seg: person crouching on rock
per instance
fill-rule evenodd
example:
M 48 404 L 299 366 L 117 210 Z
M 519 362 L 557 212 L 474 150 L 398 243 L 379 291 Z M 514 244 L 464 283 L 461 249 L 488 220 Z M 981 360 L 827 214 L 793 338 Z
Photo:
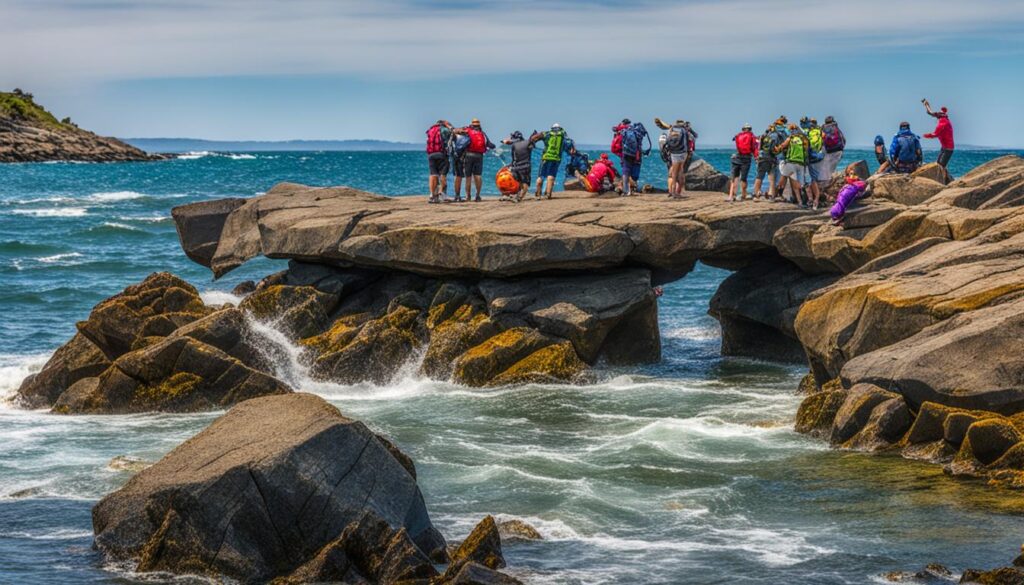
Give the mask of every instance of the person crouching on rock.
M 429 177 L 430 203 L 439 203 L 443 193 L 447 193 L 447 175 L 449 171 L 449 161 L 447 149 L 452 130 L 451 124 L 441 118 L 427 130 L 426 150 L 428 159 Z
M 584 174 L 589 172 L 591 164 L 587 154 L 578 150 L 571 138 L 568 142 L 568 153 L 569 157 L 567 162 L 566 171 L 566 177 L 572 177 L 576 176 L 577 172 Z
M 613 164 L 606 153 L 602 153 L 600 157 L 591 167 L 587 176 L 577 171 L 576 175 L 588 192 L 595 193 L 601 193 L 613 190 L 616 177 L 616 172 Z
M 520 131 L 513 131 L 510 136 L 501 142 L 511 147 L 512 161 L 509 168 L 513 176 L 520 184 L 520 190 L 514 197 L 515 202 L 521 201 L 530 188 L 532 169 L 532 152 L 537 141 L 544 135 L 534 132 L 528 141 Z M 512 196 L 507 197 L 510 201 Z
M 747 199 L 748 187 L 748 179 L 752 161 L 758 157 L 758 138 L 752 133 L 752 126 L 748 123 L 743 126 L 740 133 L 732 137 L 736 147 L 736 151 L 731 158 L 731 173 L 730 190 L 726 201 L 733 202 L 737 200 L 735 196 L 737 183 L 742 183 L 741 201 Z
M 841 225 L 848 207 L 855 201 L 864 195 L 866 191 L 866 183 L 857 176 L 856 171 L 852 168 L 847 168 L 845 175 L 845 184 L 839 192 L 835 203 L 831 208 L 830 213 L 832 220 L 832 225 Z

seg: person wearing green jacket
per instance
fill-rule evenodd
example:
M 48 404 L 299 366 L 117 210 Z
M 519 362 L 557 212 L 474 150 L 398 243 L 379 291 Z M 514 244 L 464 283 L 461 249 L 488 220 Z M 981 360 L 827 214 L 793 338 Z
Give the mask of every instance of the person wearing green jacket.
M 558 123 L 554 123 L 549 131 L 543 133 L 542 138 L 544 145 L 542 152 L 540 169 L 536 184 L 535 198 L 540 199 L 542 191 L 542 185 L 547 199 L 551 199 L 556 178 L 561 162 L 563 153 L 567 153 L 571 142 L 563 128 Z

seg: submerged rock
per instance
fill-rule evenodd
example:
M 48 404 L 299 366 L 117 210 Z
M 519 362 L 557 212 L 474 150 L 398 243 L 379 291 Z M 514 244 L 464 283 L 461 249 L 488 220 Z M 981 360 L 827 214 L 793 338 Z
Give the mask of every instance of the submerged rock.
M 331 570 L 348 562 L 362 578 L 376 579 L 382 576 L 429 576 L 434 568 L 423 559 L 443 558 L 444 540 L 431 523 L 414 478 L 376 435 L 361 423 L 345 417 L 325 401 L 307 393 L 252 399 L 236 406 L 203 431 L 130 480 L 124 487 L 102 499 L 92 510 L 97 549 L 113 560 L 138 560 L 137 570 L 224 576 L 246 582 L 267 581 L 276 577 L 287 577 L 301 568 L 312 576 L 338 576 Z

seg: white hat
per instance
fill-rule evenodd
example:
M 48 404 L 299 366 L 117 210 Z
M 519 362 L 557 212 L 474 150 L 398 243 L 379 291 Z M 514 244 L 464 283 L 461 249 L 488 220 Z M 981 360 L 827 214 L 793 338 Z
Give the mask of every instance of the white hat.
M 552 124 L 552 129 L 559 129 L 561 128 L 560 124 L 556 122 L 557 123 Z

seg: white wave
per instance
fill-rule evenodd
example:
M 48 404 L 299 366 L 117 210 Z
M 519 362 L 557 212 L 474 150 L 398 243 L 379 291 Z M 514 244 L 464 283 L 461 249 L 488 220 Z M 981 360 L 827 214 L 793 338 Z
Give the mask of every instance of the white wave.
M 718 339 L 720 335 L 719 329 L 714 327 L 679 327 L 668 329 L 662 333 L 662 338 L 675 339 L 685 339 L 697 341 L 702 341 Z
M 87 215 L 87 208 L 71 207 L 64 208 L 25 209 L 16 209 L 11 211 L 12 214 L 36 217 L 81 217 Z
M 117 222 L 102 222 L 101 227 L 113 228 L 126 231 L 137 232 L 142 232 L 146 231 L 140 228 L 126 224 Z
M 231 293 L 226 291 L 216 290 L 200 291 L 200 297 L 205 304 L 213 306 L 227 304 L 237 306 L 241 301 L 243 297 Z
M 85 538 L 94 536 L 92 530 L 78 530 L 63 528 L 47 532 L 36 533 L 19 531 L 11 532 L 0 532 L 0 537 L 16 539 L 45 540 L 68 540 Z
M 148 223 L 160 223 L 169 222 L 173 219 L 169 216 L 133 216 L 121 215 L 114 218 L 123 221 L 128 221 Z
M 39 371 L 48 360 L 51 354 L 41 354 L 18 355 L 14 354 L 0 354 L 0 406 L 8 403 L 24 379 L 29 375 Z
M 192 151 L 180 154 L 176 158 L 180 160 L 193 160 L 213 155 L 214 153 L 207 151 Z
M 231 153 L 223 155 L 233 160 L 253 160 L 257 158 L 255 155 L 249 154 L 229 154 Z
M 75 252 L 65 253 L 53 255 L 51 256 L 41 257 L 37 259 L 39 262 L 47 264 L 52 264 L 73 265 L 78 263 L 72 262 L 66 262 L 66 260 L 83 257 L 83 254 Z
M 136 199 L 148 197 L 146 194 L 133 191 L 117 191 L 115 192 L 100 192 L 91 194 L 83 198 L 87 201 L 96 202 L 116 202 Z

